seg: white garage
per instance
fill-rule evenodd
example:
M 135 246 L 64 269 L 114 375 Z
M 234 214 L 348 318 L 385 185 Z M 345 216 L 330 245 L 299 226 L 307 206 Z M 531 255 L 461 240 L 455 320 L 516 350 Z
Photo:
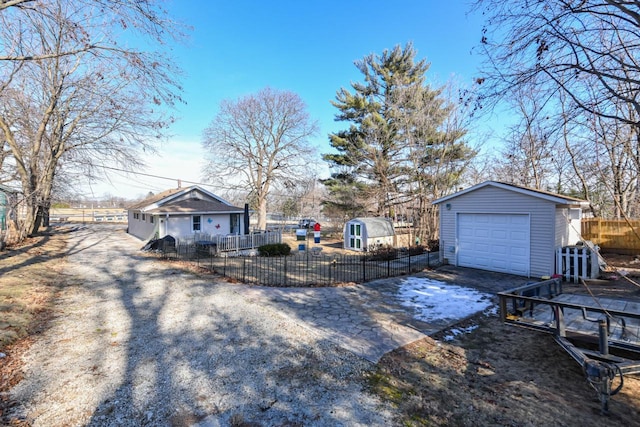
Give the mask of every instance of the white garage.
M 440 208 L 440 257 L 442 262 L 460 266 L 530 277 L 550 276 L 555 273 L 555 252 L 557 248 L 577 243 L 580 239 L 580 221 L 582 209 L 588 206 L 587 202 L 579 199 L 495 181 L 488 181 L 434 201 Z

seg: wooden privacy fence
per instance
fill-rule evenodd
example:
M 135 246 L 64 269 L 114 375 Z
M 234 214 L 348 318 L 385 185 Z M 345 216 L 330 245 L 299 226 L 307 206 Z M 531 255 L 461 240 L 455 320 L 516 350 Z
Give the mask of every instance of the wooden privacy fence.
M 640 220 L 620 220 L 596 218 L 582 219 L 582 228 L 581 232 L 583 240 L 588 240 L 599 246 L 604 252 L 633 253 L 640 252 Z

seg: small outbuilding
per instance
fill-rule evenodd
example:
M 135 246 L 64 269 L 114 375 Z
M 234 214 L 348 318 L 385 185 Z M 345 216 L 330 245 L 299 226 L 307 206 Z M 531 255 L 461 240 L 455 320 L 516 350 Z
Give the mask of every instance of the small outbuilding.
M 440 261 L 455 265 L 531 277 L 552 276 L 556 271 L 556 252 L 558 248 L 578 243 L 580 239 L 582 211 L 589 206 L 587 201 L 571 197 L 495 181 L 487 181 L 434 201 L 440 208 Z
M 362 217 L 355 218 L 347 222 L 344 227 L 344 248 L 356 251 L 370 251 L 383 246 L 393 246 L 395 243 L 395 233 L 392 222 L 386 218 L 374 217 Z

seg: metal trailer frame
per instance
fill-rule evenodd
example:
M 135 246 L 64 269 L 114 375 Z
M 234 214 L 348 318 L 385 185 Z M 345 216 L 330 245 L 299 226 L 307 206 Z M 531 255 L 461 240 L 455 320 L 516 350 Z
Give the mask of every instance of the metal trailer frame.
M 625 374 L 640 374 L 640 337 L 630 329 L 640 331 L 640 313 L 606 308 L 597 302 L 593 304 L 585 304 L 562 301 L 563 290 L 561 280 L 557 278 L 522 286 L 499 293 L 500 316 L 503 323 L 553 334 L 555 341 L 577 362 L 581 365 L 589 383 L 597 393 L 601 406 L 601 414 L 609 413 L 609 399 L 623 388 Z M 571 324 L 579 327 L 567 328 L 567 315 L 575 317 Z M 615 389 L 613 384 L 616 377 L 620 378 Z M 539 314 L 546 311 L 541 321 Z M 576 320 L 578 313 L 581 317 Z M 631 340 L 628 335 L 633 335 Z

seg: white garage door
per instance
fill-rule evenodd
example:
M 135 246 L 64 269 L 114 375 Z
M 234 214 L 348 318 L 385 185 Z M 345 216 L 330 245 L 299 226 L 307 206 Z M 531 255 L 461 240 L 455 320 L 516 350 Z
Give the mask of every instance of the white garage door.
M 530 249 L 530 233 L 529 214 L 475 214 L 459 213 L 458 218 L 458 242 L 457 265 L 499 272 L 528 276 L 529 272 Z

